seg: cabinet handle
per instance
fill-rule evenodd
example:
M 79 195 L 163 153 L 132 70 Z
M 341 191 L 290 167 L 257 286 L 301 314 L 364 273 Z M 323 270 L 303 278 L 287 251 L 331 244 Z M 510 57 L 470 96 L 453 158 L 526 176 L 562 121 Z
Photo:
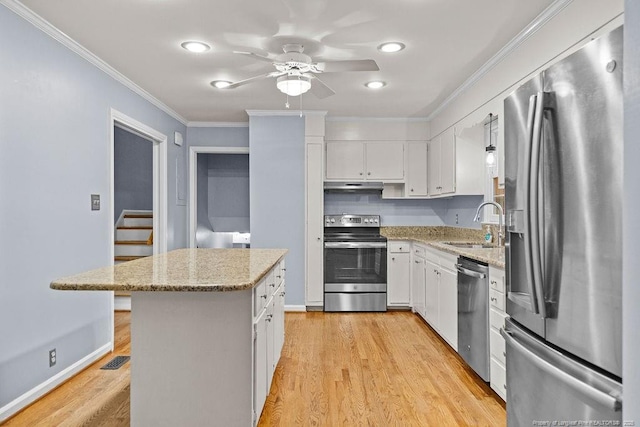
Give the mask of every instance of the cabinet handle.
M 395 257 L 392 257 L 392 261 L 395 261 Z
M 414 189 L 412 188 L 409 190 L 412 192 L 414 192 Z
M 276 278 L 281 278 L 281 276 L 279 275 L 277 275 Z
M 497 285 L 497 281 L 493 280 L 492 279 L 491 284 L 496 285 Z
M 506 357 L 506 352 L 503 351 L 503 357 L 507 358 Z
M 402 247 L 399 247 L 399 250 L 402 251 Z
M 368 172 L 369 177 L 371 174 L 371 172 Z
M 507 389 L 506 384 L 503 384 L 503 388 L 506 390 Z
M 363 172 L 361 172 L 358 174 L 362 176 L 363 174 Z
M 420 264 L 420 261 L 419 260 L 415 260 L 413 261 L 417 264 Z
M 317 241 L 321 241 L 321 238 L 319 237 L 317 237 Z
M 285 296 L 285 292 L 283 292 L 285 291 L 281 292 L 280 296 L 284 297 Z
M 267 315 L 265 320 L 268 322 L 271 322 L 273 316 L 274 315 L 270 314 L 268 315 Z
M 263 295 L 262 295 L 259 297 L 266 299 L 267 297 L 267 295 L 265 294 Z
M 282 271 L 286 271 L 286 268 L 282 268 Z
M 491 297 L 490 300 L 496 302 L 497 302 L 497 298 Z
M 275 287 L 275 283 L 272 283 L 268 285 L 271 287 Z

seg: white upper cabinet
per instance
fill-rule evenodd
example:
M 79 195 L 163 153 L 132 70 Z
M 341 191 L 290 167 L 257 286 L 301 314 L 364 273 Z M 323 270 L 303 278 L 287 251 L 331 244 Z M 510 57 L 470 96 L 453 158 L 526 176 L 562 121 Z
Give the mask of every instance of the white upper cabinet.
M 440 193 L 443 194 L 454 193 L 456 190 L 456 143 L 453 128 L 449 128 L 443 135 L 441 139 L 440 154 Z
M 365 154 L 366 160 L 365 164 L 366 170 L 366 179 L 385 181 L 396 180 L 402 180 L 404 177 L 404 144 L 401 142 L 365 142 Z
M 428 195 L 428 190 L 427 186 L 428 180 L 427 142 L 424 141 L 407 142 L 407 175 L 406 192 L 409 197 L 423 197 Z
M 430 141 L 428 147 L 428 194 L 432 196 L 440 194 L 440 161 L 441 141 L 441 137 L 439 136 Z
M 360 141 L 326 141 L 326 180 L 364 180 L 364 143 Z
M 326 180 L 353 180 L 400 181 L 404 180 L 404 143 L 395 141 L 378 141 L 374 142 L 352 141 L 326 141 Z

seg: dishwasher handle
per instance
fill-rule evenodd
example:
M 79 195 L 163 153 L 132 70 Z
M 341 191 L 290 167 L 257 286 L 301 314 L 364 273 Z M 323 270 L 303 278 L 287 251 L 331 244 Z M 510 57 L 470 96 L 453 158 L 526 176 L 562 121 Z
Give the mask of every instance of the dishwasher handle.
M 471 277 L 476 278 L 483 279 L 487 277 L 485 273 L 478 272 L 465 268 L 460 264 L 455 264 L 456 268 L 458 272 Z

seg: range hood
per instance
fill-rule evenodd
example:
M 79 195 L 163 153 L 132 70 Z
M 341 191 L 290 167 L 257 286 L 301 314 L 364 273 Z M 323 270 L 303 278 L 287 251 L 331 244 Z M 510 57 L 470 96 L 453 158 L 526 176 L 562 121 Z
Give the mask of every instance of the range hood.
M 383 182 L 324 182 L 324 191 L 327 192 L 354 193 L 360 193 L 364 192 L 373 193 L 381 193 L 383 189 Z

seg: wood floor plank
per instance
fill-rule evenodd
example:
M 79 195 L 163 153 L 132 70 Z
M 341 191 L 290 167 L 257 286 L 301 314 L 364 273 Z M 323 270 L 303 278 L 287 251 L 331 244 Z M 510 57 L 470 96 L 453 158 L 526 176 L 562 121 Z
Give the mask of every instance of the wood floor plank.
M 506 424 L 505 405 L 497 396 L 432 329 L 415 314 L 408 312 L 369 313 L 285 313 L 286 340 L 267 400 L 258 426 L 502 426 Z M 130 368 L 128 363 L 117 371 L 105 371 L 98 369 L 116 355 L 130 355 L 130 312 L 117 312 L 115 351 L 6 422 L 6 426 L 59 426 L 120 427 L 129 425 Z

